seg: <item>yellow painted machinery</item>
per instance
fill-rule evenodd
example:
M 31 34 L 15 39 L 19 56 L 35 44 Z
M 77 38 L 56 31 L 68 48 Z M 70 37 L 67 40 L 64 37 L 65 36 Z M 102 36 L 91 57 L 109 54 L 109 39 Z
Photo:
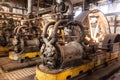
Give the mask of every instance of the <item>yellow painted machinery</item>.
M 25 23 L 21 26 L 17 26 L 14 30 L 14 37 L 12 41 L 13 46 L 13 50 L 10 52 L 9 53 L 9 58 L 12 60 L 17 60 L 21 62 L 22 62 L 26 59 L 37 57 L 39 57 L 41 55 L 39 51 L 40 48 L 42 43 L 41 42 L 40 36 L 41 34 L 41 30 L 37 24 L 35 24 L 35 20 L 31 20 Z
M 4 14 L 3 16 L 2 14 L 0 15 L 5 17 L 2 18 L 1 16 L 1 20 L 0 23 L 1 21 L 0 25 L 1 23 L 0 30 L 0 54 L 1 56 L 4 55 L 8 56 L 8 52 L 12 49 L 11 42 L 12 37 L 13 39 L 13 30 L 15 27 L 15 20 L 14 20 L 11 18 L 6 18 Z
M 98 66 L 103 65 L 107 65 L 108 62 L 119 57 L 120 53 L 120 35 L 118 34 L 111 34 L 110 32 L 109 25 L 106 18 L 105 17 L 99 10 L 86 11 L 81 14 L 75 19 L 72 18 L 73 11 L 73 7 L 70 1 L 71 0 L 65 0 L 63 4 L 63 0 L 56 0 L 55 11 L 56 13 L 61 13 L 58 17 L 58 14 L 57 15 L 57 19 L 55 22 L 47 23 L 43 30 L 42 37 L 45 44 L 42 46 L 41 51 L 42 55 L 41 57 L 42 63 L 36 67 L 36 74 L 35 79 L 38 80 L 72 80 L 72 78 L 73 78 L 84 73 L 91 71 Z M 50 29 L 51 27 L 52 29 L 52 30 Z M 64 9 L 63 7 L 64 5 Z
M 18 17 L 20 18 L 22 15 L 23 17 L 23 15 L 12 13 L 13 12 L 5 12 L 3 8 L 1 7 L 3 6 L 0 6 L 0 56 L 8 56 L 9 54 L 8 55 L 9 52 L 12 48 L 12 39 L 14 34 L 13 33 L 15 26 L 18 25 L 20 19 L 16 18 L 18 19 L 15 18 Z M 11 11 L 12 8 L 10 6 L 10 11 Z M 0 4 L 1 5 L 2 5 L 2 3 Z

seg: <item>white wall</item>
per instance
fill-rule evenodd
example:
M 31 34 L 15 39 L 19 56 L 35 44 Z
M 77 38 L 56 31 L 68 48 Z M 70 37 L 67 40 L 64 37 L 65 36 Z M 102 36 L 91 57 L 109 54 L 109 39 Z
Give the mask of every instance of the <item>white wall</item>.
M 103 13 L 107 13 L 120 12 L 120 2 L 116 2 L 112 3 L 110 2 L 105 3 L 107 4 L 102 5 L 98 5 L 98 9 L 100 9 Z

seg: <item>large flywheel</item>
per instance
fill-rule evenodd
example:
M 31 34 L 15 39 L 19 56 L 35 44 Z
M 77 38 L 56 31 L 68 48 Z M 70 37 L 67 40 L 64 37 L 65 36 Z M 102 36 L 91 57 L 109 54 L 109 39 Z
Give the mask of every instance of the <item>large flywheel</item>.
M 104 39 L 105 35 L 110 33 L 110 28 L 108 22 L 106 18 L 102 12 L 98 10 L 93 10 L 91 11 L 85 11 L 80 14 L 75 20 L 76 20 L 80 21 L 83 25 L 87 35 L 86 34 L 86 39 L 88 39 L 89 41 L 93 40 L 91 41 L 97 42 L 97 43 L 102 41 Z

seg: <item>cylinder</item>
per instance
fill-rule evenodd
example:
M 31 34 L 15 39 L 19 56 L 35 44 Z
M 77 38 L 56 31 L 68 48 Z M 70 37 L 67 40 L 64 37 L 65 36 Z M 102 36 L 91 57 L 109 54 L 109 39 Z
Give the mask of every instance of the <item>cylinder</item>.
M 73 41 L 74 42 L 71 42 L 65 45 L 66 46 L 61 46 L 60 48 L 61 58 L 62 62 L 61 60 L 62 64 L 61 62 L 61 68 L 63 68 L 71 66 L 71 67 L 79 65 L 81 63 L 83 55 L 83 48 L 81 44 L 77 42 Z
M 32 12 L 32 0 L 28 0 L 28 14 Z
M 43 64 L 47 67 L 51 69 L 58 69 L 62 68 L 62 69 L 64 68 L 77 66 L 77 65 L 81 64 L 83 55 L 83 48 L 81 44 L 76 41 L 72 41 L 74 42 L 71 42 L 65 45 L 58 45 L 53 47 L 52 45 L 50 48 L 50 44 L 48 48 L 46 45 L 46 48 L 43 54 L 42 59 Z
M 40 42 L 39 41 L 37 38 L 32 39 L 34 40 L 27 40 L 26 42 L 27 46 L 34 46 L 39 47 Z

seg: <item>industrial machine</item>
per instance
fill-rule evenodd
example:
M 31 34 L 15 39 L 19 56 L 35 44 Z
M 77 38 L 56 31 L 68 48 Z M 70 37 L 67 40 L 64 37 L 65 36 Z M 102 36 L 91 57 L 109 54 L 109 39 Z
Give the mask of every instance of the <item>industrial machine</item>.
M 39 49 L 40 49 L 42 43 L 41 42 L 40 34 L 41 36 L 41 30 L 40 28 L 36 23 L 37 20 L 26 20 L 28 21 L 24 21 L 26 22 L 22 24 L 24 25 L 18 26 L 14 29 L 14 38 L 12 40 L 13 50 L 9 52 L 9 58 L 12 60 L 17 60 L 21 62 L 22 62 L 26 59 L 37 57 L 41 56 L 40 55 Z
M 118 34 L 111 34 L 109 29 L 109 25 L 107 21 L 107 20 L 103 14 L 103 13 L 98 10 L 86 11 L 82 12 L 76 19 L 73 19 L 73 7 L 70 1 L 71 0 L 56 0 L 56 4 L 54 7 L 55 13 L 57 14 L 56 16 L 57 18 L 55 22 L 51 22 L 45 25 L 42 35 L 43 40 L 45 44 L 44 44 L 41 49 L 42 57 L 41 55 L 42 63 L 36 67 L 36 74 L 35 79 L 38 80 L 68 80 L 73 78 L 84 73 L 94 70 L 97 67 L 101 65 L 107 65 L 109 61 L 113 60 L 118 58 L 120 53 L 120 35 Z M 58 15 L 59 13 L 59 17 Z
M 5 12 L 3 8 L 2 7 L 1 5 L 0 7 L 0 54 L 1 58 L 2 56 L 6 56 L 10 55 L 8 54 L 11 49 L 12 51 L 12 39 L 14 34 L 13 31 L 14 33 L 14 28 L 17 26 L 22 15 L 10 12 L 9 12 Z M 12 8 L 10 8 L 10 11 L 11 11 Z
M 0 28 L 0 55 L 3 56 L 8 56 L 8 54 L 7 54 L 12 48 L 11 40 L 13 37 L 13 30 L 15 27 L 15 20 L 12 19 L 14 18 L 6 18 L 6 16 L 1 14 L 1 18 L 0 25 L 1 23 Z

